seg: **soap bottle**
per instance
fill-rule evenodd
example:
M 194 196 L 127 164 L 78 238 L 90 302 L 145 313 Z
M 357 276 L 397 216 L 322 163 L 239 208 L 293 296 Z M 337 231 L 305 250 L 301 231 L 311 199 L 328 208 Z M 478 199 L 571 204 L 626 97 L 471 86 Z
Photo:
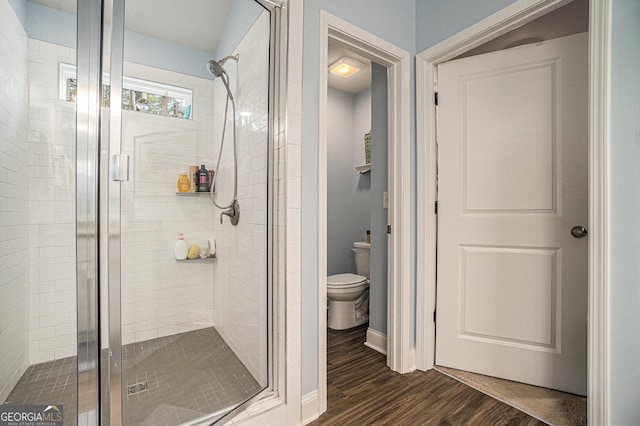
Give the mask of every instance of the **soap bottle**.
M 181 193 L 189 192 L 190 186 L 190 182 L 186 171 L 180 174 L 177 184 L 178 190 Z
M 366 232 L 366 241 L 369 245 L 371 242 L 371 232 L 372 231 L 368 230 Z
M 198 173 L 198 192 L 208 192 L 209 190 L 209 178 L 210 180 L 209 174 L 203 163 Z
M 179 233 L 179 237 L 177 242 L 176 242 L 174 250 L 175 258 L 177 260 L 184 260 L 187 258 L 188 250 L 189 249 L 187 244 L 184 240 L 183 233 Z

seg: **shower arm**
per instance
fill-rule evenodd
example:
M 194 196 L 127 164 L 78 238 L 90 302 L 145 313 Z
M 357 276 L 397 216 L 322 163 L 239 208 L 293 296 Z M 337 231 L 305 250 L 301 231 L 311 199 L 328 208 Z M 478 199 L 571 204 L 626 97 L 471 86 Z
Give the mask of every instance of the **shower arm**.
M 237 55 L 229 55 L 219 60 L 218 62 L 222 67 L 227 60 L 232 59 L 238 62 L 239 58 L 239 54 L 235 54 Z

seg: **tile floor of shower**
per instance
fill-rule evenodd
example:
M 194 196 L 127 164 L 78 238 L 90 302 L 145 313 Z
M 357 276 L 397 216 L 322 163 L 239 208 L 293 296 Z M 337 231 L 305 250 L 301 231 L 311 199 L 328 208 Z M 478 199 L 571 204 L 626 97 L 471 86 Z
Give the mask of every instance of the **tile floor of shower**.
M 251 397 L 262 388 L 220 336 L 214 327 L 127 345 L 122 347 L 123 367 L 123 425 L 176 425 L 235 405 Z M 77 391 L 76 356 L 30 366 L 7 398 L 4 404 L 63 404 L 65 426 L 77 425 L 76 395 Z M 131 395 L 127 393 L 128 386 L 147 382 L 147 390 Z M 103 351 L 103 363 L 106 362 L 106 351 Z

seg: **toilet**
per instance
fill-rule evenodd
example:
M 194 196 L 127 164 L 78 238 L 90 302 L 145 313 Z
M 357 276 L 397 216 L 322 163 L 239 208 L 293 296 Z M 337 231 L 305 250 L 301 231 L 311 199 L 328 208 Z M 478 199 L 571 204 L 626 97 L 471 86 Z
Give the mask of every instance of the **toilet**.
M 328 318 L 327 323 L 328 327 L 334 330 L 345 330 L 368 322 L 370 262 L 370 244 L 365 242 L 353 242 L 353 250 L 355 255 L 356 274 L 350 273 L 331 275 L 327 277 Z

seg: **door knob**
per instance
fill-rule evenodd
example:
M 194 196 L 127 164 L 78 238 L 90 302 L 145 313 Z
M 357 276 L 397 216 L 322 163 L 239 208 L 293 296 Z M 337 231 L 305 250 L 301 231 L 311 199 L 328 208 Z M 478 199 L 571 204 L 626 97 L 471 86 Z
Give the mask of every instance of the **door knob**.
M 571 235 L 575 238 L 581 238 L 585 237 L 588 233 L 587 229 L 582 226 L 574 226 L 571 230 Z

